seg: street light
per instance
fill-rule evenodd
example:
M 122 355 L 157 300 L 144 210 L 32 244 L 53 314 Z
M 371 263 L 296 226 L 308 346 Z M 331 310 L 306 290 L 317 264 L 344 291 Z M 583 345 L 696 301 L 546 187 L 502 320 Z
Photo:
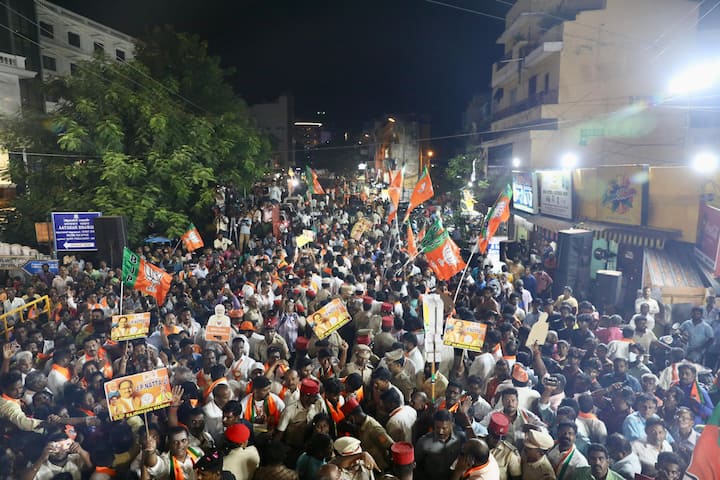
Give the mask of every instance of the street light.
M 668 86 L 669 93 L 673 95 L 686 95 L 701 92 L 710 88 L 720 80 L 720 61 L 712 61 L 694 65 L 691 67 L 675 75 L 671 80 Z
M 432 150 L 428 150 L 427 152 L 427 156 L 430 158 L 432 158 L 434 155 L 434 151 Z
M 387 120 L 392 123 L 396 123 L 396 119 L 392 117 L 388 117 Z
M 569 152 L 564 154 L 561 158 L 561 164 L 564 169 L 568 170 L 572 169 L 576 167 L 578 163 L 578 157 L 575 153 Z
M 515 168 L 519 168 L 521 164 L 521 162 L 520 158 L 516 157 L 515 156 L 512 160 L 512 167 Z
M 720 164 L 720 160 L 716 154 L 712 152 L 705 151 L 696 153 L 691 161 L 692 166 L 697 172 L 706 174 L 711 173 L 717 170 Z

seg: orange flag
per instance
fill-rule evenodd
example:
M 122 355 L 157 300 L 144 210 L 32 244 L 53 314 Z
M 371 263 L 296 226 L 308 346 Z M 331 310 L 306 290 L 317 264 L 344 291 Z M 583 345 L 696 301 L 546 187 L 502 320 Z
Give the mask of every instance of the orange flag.
M 426 167 L 425 168 L 412 193 L 405 218 L 402 223 L 407 221 L 412 210 L 427 200 L 433 197 L 434 191 L 431 179 Z
M 490 239 L 494 236 L 500 225 L 508 221 L 510 216 L 510 204 L 513 192 L 511 186 L 507 185 L 503 192 L 501 192 L 492 209 L 489 213 L 487 223 L 484 229 L 482 230 L 478 239 L 478 251 L 483 254 L 487 251 Z
M 413 231 L 411 226 L 408 222 L 407 227 L 407 244 L 408 242 L 407 250 L 410 256 L 414 257 L 418 255 L 418 251 L 415 240 Z
M 165 297 L 170 289 L 172 280 L 172 276 L 160 268 L 146 261 L 128 249 L 124 249 L 122 272 L 123 276 L 122 281 L 130 287 L 140 291 L 145 294 L 155 297 L 159 306 L 164 304 Z
M 182 243 L 187 252 L 191 252 L 203 247 L 204 243 L 197 229 L 194 224 L 190 224 L 187 231 L 181 236 Z
M 388 213 L 387 223 L 390 225 L 397 215 L 398 204 L 400 200 L 403 178 L 401 170 L 390 171 L 391 180 L 388 191 L 388 195 L 390 198 L 390 205 Z
M 318 179 L 316 172 L 308 166 L 306 168 L 306 181 L 308 184 L 308 190 L 311 194 L 315 194 L 324 195 L 325 193 L 323 188 Z
M 438 280 L 447 280 L 464 269 L 466 265 L 461 256 L 459 249 L 442 225 L 441 221 L 437 220 L 430 228 L 428 232 L 421 242 L 421 247 L 430 266 L 434 272 Z
M 417 242 L 421 242 L 425 236 L 426 232 L 426 227 L 423 225 L 422 229 L 418 232 L 417 241 Z

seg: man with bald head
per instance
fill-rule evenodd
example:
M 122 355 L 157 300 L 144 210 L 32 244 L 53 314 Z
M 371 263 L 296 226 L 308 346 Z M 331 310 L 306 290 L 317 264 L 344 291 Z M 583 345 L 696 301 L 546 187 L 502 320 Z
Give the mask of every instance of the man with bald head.
M 460 454 L 455 462 L 453 474 L 451 480 L 485 480 L 498 479 L 500 474 L 499 466 L 490 451 L 488 444 L 483 439 L 474 438 L 467 441 L 463 446 Z
M 322 465 L 318 471 L 318 480 L 340 480 L 341 473 L 339 467 L 334 464 L 330 463 L 328 464 Z

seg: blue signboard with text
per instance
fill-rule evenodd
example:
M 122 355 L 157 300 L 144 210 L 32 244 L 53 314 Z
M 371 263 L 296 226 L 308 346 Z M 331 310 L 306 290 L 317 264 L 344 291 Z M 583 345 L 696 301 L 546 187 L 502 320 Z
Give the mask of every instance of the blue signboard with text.
M 51 214 L 54 233 L 56 251 L 93 251 L 97 250 L 96 244 L 94 222 L 95 218 L 101 216 L 101 212 L 54 212 Z
M 57 275 L 60 271 L 60 264 L 58 260 L 30 260 L 21 268 L 31 275 L 39 275 L 42 270 L 42 266 L 47 263 L 47 266 L 50 267 L 49 272 Z

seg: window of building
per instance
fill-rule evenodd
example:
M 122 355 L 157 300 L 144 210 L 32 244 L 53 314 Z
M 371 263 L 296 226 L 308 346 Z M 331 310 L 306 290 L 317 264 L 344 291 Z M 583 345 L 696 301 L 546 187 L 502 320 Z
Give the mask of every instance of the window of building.
M 549 87 L 550 77 L 549 73 L 546 73 L 544 77 L 544 93 L 548 93 L 549 91 Z
M 51 71 L 56 71 L 57 69 L 56 58 L 44 55 L 42 57 L 42 62 L 43 68 L 44 68 Z
M 70 63 L 70 69 L 71 75 L 75 75 L 78 71 L 78 65 L 73 63 Z
M 104 48 L 104 44 L 100 42 L 94 42 L 93 46 L 94 52 L 98 53 L 103 53 L 105 52 Z
M 43 36 L 49 38 L 54 38 L 54 26 L 51 24 L 44 22 L 40 21 L 39 23 L 40 33 Z
M 125 51 L 118 49 L 116 49 L 116 59 L 119 61 L 125 61 L 126 57 Z
M 532 97 L 536 94 L 537 90 L 537 75 L 533 75 L 529 80 L 528 85 L 528 97 Z
M 68 43 L 73 46 L 80 47 L 81 47 L 80 37 L 79 34 L 72 32 L 68 32 Z

